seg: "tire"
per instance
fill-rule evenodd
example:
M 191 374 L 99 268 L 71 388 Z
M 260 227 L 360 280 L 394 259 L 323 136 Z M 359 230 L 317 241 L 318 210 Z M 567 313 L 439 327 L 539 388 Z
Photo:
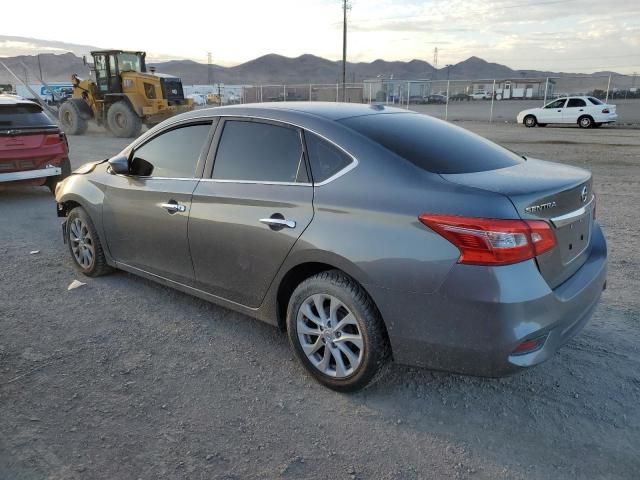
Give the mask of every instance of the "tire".
M 581 117 L 580 117 L 577 122 L 580 128 L 592 128 L 594 124 L 593 119 L 589 116 L 585 115 Z
M 61 174 L 57 176 L 47 178 L 45 185 L 50 189 L 51 193 L 55 195 L 55 189 L 57 184 L 66 178 L 71 174 L 71 169 L 70 162 L 69 158 L 65 158 L 61 164 Z
M 74 100 L 67 100 L 59 107 L 58 114 L 59 120 L 65 133 L 73 135 L 83 135 L 87 130 L 88 126 L 88 122 L 80 108 Z M 84 100 L 76 100 L 80 102 Z
M 524 119 L 523 122 L 526 127 L 531 128 L 536 126 L 537 125 L 537 121 L 535 116 L 531 115 L 527 115 Z
M 113 269 L 107 264 L 102 245 L 94 225 L 86 211 L 81 207 L 77 207 L 72 209 L 67 218 L 66 235 L 67 244 L 75 267 L 83 274 L 90 277 L 97 277 L 110 273 Z M 87 250 L 90 254 L 86 254 Z
M 142 123 L 140 118 L 132 109 L 126 101 L 119 101 L 112 104 L 107 111 L 107 122 L 109 131 L 116 136 L 121 138 L 136 137 L 140 135 Z
M 302 282 L 292 293 L 287 310 L 287 329 L 289 341 L 294 352 L 304 367 L 318 382 L 331 389 L 342 392 L 351 392 L 359 390 L 378 381 L 386 371 L 390 358 L 390 346 L 381 315 L 370 297 L 356 281 L 338 270 L 330 270 L 315 275 Z

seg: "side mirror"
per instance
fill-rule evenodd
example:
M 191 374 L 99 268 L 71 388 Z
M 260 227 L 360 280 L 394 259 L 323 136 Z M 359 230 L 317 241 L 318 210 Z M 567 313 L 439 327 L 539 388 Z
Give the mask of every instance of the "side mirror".
M 119 155 L 108 160 L 109 168 L 110 166 L 111 173 L 116 174 L 127 175 L 130 173 L 128 157 L 123 155 Z

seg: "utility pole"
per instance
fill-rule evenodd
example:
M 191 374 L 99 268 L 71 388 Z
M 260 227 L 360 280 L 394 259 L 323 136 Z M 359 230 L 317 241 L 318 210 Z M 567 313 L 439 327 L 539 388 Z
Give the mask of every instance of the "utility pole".
M 434 73 L 434 81 L 437 77 L 438 63 L 438 49 L 436 46 L 434 49 L 433 61 Z
M 43 82 L 44 80 L 44 76 L 43 78 L 41 63 L 40 54 L 38 54 L 37 57 L 39 70 L 40 78 Z
M 207 82 L 208 85 L 213 85 L 213 71 L 212 54 L 211 52 L 207 52 L 208 73 Z
M 346 101 L 346 66 L 347 44 L 347 11 L 350 7 L 348 0 L 343 0 L 343 47 L 342 70 L 342 102 Z

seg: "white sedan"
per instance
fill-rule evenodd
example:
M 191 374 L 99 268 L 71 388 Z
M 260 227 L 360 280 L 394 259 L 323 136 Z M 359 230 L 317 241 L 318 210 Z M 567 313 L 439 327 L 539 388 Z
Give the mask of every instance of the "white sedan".
M 549 103 L 543 107 L 524 110 L 519 113 L 517 117 L 517 123 L 523 124 L 527 127 L 533 127 L 537 125 L 543 127 L 549 124 L 576 124 L 583 128 L 599 127 L 605 123 L 614 123 L 617 119 L 616 106 L 604 103 L 595 97 L 589 96 L 573 96 L 569 97 L 563 97 Z

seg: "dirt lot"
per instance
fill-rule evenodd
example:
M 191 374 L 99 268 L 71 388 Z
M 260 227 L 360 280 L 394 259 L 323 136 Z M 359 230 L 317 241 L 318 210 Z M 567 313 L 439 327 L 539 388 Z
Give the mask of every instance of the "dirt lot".
M 122 272 L 98 279 L 80 278 L 71 265 L 50 194 L 43 188 L 22 188 L 0 193 L 0 479 L 154 479 L 325 478 L 329 479 L 514 478 L 638 478 L 640 467 L 640 240 L 637 211 L 640 204 L 640 136 L 637 131 L 608 128 L 587 131 L 574 128 L 525 129 L 517 126 L 464 123 L 466 127 L 524 153 L 584 167 L 595 172 L 599 217 L 610 245 L 609 287 L 590 325 L 550 361 L 521 375 L 504 379 L 480 379 L 394 366 L 384 382 L 360 394 L 343 395 L 324 389 L 308 378 L 293 358 L 284 336 L 273 327 Z M 125 142 L 96 134 L 71 138 L 73 166 L 115 153 Z M 88 285 L 68 292 L 68 283 L 77 278 Z

